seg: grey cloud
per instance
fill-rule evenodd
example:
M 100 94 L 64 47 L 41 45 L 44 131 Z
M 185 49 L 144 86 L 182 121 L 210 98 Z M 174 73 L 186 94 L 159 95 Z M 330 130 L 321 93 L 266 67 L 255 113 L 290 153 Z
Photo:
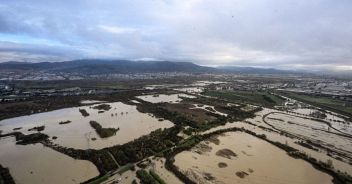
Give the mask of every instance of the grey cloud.
M 346 0 L 335 1 L 329 0 L 317 0 L 313 1 L 297 0 L 250 0 L 246 1 L 238 0 L 223 0 L 215 1 L 207 0 L 163 1 L 159 0 L 151 1 L 122 1 L 104 0 L 94 1 L 72 0 L 53 1 L 35 0 L 13 0 L 0 3 L 0 33 L 25 35 L 34 38 L 50 40 L 61 45 L 50 48 L 33 43 L 25 46 L 21 42 L 22 48 L 14 49 L 3 45 L 0 49 L 0 53 L 10 52 L 14 55 L 19 52 L 18 58 L 27 57 L 31 54 L 42 55 L 34 58 L 45 60 L 45 56 L 51 59 L 60 59 L 90 57 L 124 58 L 128 59 L 151 58 L 193 61 L 199 64 L 211 65 L 269 66 L 278 68 L 307 67 L 318 69 L 328 66 L 338 68 L 352 65 L 352 23 L 350 19 L 352 15 L 352 1 Z M 6 57 L 1 57 L 0 61 L 6 61 Z

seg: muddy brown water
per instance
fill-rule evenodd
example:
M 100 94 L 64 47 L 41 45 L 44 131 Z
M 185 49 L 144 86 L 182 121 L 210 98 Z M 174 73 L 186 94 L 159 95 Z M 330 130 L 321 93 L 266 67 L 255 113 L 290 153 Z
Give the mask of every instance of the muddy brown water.
M 261 183 L 284 183 L 327 184 L 332 183 L 332 177 L 327 174 L 317 170 L 310 164 L 302 160 L 293 158 L 287 155 L 286 152 L 262 140 L 248 134 L 240 132 L 228 132 L 217 138 L 221 141 L 219 145 L 209 142 L 208 143 L 212 148 L 211 150 L 202 154 L 196 153 L 194 149 L 190 151 L 185 151 L 175 156 L 175 165 L 179 167 L 182 171 L 192 178 L 198 183 Z M 238 157 L 233 157 L 230 159 L 222 157 L 216 155 L 216 152 L 222 149 L 229 149 L 236 153 Z M 226 163 L 228 167 L 218 167 L 218 163 Z M 241 173 L 245 172 L 244 177 L 241 178 L 236 175 L 237 172 L 241 174 Z
M 25 145 L 15 145 L 15 137 L 8 137 L 0 139 L 0 162 L 4 167 L 8 167 L 12 176 L 17 184 L 36 184 L 40 183 L 63 184 L 61 183 L 69 184 L 80 183 L 96 176 L 100 174 L 97 169 L 91 162 L 83 160 L 77 160 L 39 144 Z
M 25 134 L 32 133 L 27 130 L 36 126 L 46 125 L 43 132 L 51 137 L 55 136 L 59 138 L 52 140 L 55 143 L 66 147 L 82 149 L 100 149 L 119 144 L 123 144 L 133 140 L 143 135 L 147 135 L 152 131 L 161 128 L 168 128 L 173 126 L 172 122 L 166 120 L 162 121 L 158 121 L 158 119 L 144 113 L 140 113 L 136 108 L 136 106 L 124 104 L 120 102 L 113 103 L 106 103 L 112 106 L 110 110 L 99 113 L 98 109 L 89 108 L 95 105 L 61 109 L 58 110 L 13 118 L 0 121 L 1 127 L 4 134 L 13 131 L 13 128 L 22 127 L 19 131 L 23 132 Z M 103 139 L 99 137 L 89 123 L 90 120 L 97 121 L 104 128 L 119 128 L 120 130 L 113 136 Z M 79 110 L 80 109 L 85 109 L 90 115 L 86 117 L 83 117 Z M 68 120 L 72 123 L 64 124 L 59 124 L 59 122 Z M 92 138 L 97 138 L 93 142 Z

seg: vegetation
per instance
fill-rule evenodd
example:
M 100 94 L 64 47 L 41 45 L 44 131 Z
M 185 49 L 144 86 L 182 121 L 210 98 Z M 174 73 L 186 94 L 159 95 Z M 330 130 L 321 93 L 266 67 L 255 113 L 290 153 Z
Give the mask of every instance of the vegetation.
M 202 94 L 209 96 L 216 97 L 221 99 L 225 99 L 234 103 L 249 103 L 262 106 L 271 107 L 275 106 L 276 105 L 282 105 L 284 102 L 284 100 L 278 96 L 275 95 L 267 91 L 238 91 L 240 90 L 234 91 L 212 91 L 208 90 L 210 91 L 206 91 Z
M 1 164 L 0 166 L 0 184 L 15 184 L 15 182 L 10 173 L 8 168 L 4 168 Z
M 120 128 L 114 129 L 116 128 L 102 128 L 102 127 L 98 122 L 94 121 L 90 121 L 89 124 L 90 122 L 91 127 L 93 127 L 96 131 L 98 135 L 102 138 L 105 138 L 110 137 L 116 134 L 116 133 L 119 129 Z
M 310 104 L 321 108 L 345 115 L 351 117 L 352 117 L 352 106 L 348 106 L 346 101 L 341 100 L 336 98 L 332 98 L 331 96 L 317 95 L 316 94 L 312 95 L 300 93 L 286 92 L 282 92 L 282 95 Z
M 90 115 L 89 114 L 85 109 L 79 109 L 79 111 L 82 115 L 82 116 L 86 117 Z
M 60 124 L 68 124 L 72 122 L 69 120 L 65 121 L 62 121 L 58 123 Z
M 144 169 L 140 169 L 142 170 L 139 170 L 136 172 L 137 176 L 141 181 L 144 184 L 161 184 L 157 181 L 159 180 L 157 180 L 145 170 Z
M 143 102 L 143 103 L 137 105 L 137 110 L 144 113 L 150 113 L 157 117 L 158 118 L 162 118 L 170 121 L 177 125 L 188 126 L 195 128 L 199 128 L 199 127 L 198 123 L 194 121 L 189 119 L 182 115 L 176 112 L 171 112 L 163 107 L 162 105 L 155 104 L 147 102 Z
M 150 170 L 149 173 L 151 176 L 161 184 L 166 184 L 166 182 L 156 173 L 152 170 Z
M 238 107 L 233 106 L 219 105 L 215 106 L 215 110 L 228 114 L 228 117 L 219 114 L 200 109 L 194 109 L 190 110 L 187 105 L 183 104 L 166 104 L 164 103 L 154 104 L 147 102 L 142 102 L 136 106 L 138 111 L 145 113 L 150 113 L 158 118 L 162 118 L 171 121 L 175 124 L 183 127 L 188 126 L 192 128 L 192 131 L 203 131 L 220 125 L 224 125 L 226 122 L 239 121 L 243 120 L 247 118 L 254 117 L 254 113 L 260 110 L 259 108 L 251 111 L 247 111 L 241 110 L 242 106 Z M 186 133 L 192 133 L 186 130 Z M 196 100 L 195 98 L 191 100 Z
M 100 104 L 92 107 L 94 108 L 92 109 L 103 110 L 107 111 L 111 109 L 111 106 L 108 104 Z
M 44 124 L 43 126 L 39 126 L 28 129 L 28 131 L 38 131 L 39 132 L 44 130 L 45 128 Z
M 100 176 L 102 175 L 100 175 L 85 182 L 82 184 L 100 184 L 105 181 L 108 180 L 109 176 L 110 175 L 106 174 L 104 175 Z
M 135 168 L 134 164 L 129 163 L 119 168 L 118 172 L 120 175 L 129 170 L 133 170 Z
M 35 133 L 27 135 L 21 134 L 19 135 L 21 136 L 16 137 L 17 142 L 15 143 L 18 144 L 23 145 L 39 143 L 40 142 L 47 140 L 49 137 L 48 135 L 41 133 Z
M 296 149 L 284 144 L 267 139 L 265 135 L 259 135 L 252 131 L 241 128 L 234 127 L 234 128 L 223 129 L 212 132 L 208 134 L 202 135 L 196 135 L 189 138 L 183 141 L 173 149 L 165 153 L 166 157 L 165 167 L 176 175 L 179 179 L 185 183 L 190 183 L 194 184 L 197 183 L 191 180 L 178 169 L 178 167 L 173 164 L 175 160 L 174 161 L 174 156 L 179 153 L 186 150 L 190 149 L 197 144 L 204 140 L 208 139 L 213 136 L 232 131 L 239 131 L 244 132 L 261 139 L 287 152 L 291 156 L 295 158 L 303 159 L 311 164 L 316 168 L 329 174 L 334 178 L 333 182 L 337 184 L 348 183 L 352 183 L 352 177 L 347 173 L 341 173 L 340 171 L 336 171 L 332 166 L 331 161 L 325 162 L 319 161 L 314 158 L 310 157 L 304 153 L 301 152 Z
M 108 148 L 108 149 L 113 155 L 119 164 L 123 165 L 129 163 L 134 163 L 139 161 L 145 158 L 167 149 L 171 147 L 177 143 L 181 138 L 177 136 L 177 135 L 181 128 L 175 127 L 163 130 L 159 129 L 152 132 L 148 135 L 143 136 L 135 140 L 130 142 L 123 145 L 119 145 Z
M 320 150 L 314 147 L 310 144 L 303 141 L 296 141 L 295 143 L 307 148 L 315 151 L 319 151 Z

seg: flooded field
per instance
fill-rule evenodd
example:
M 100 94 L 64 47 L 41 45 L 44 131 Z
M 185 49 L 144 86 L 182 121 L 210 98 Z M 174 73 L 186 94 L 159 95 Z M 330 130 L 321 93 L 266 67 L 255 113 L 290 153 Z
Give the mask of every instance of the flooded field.
M 83 149 L 99 149 L 119 144 L 123 144 L 135 139 L 143 135 L 147 135 L 152 131 L 161 128 L 168 128 L 173 126 L 172 122 L 165 120 L 161 121 L 147 114 L 141 113 L 136 109 L 136 106 L 128 105 L 118 102 L 114 103 L 107 103 L 112 107 L 107 111 L 91 108 L 95 105 L 61 109 L 49 112 L 41 113 L 4 120 L 0 122 L 1 128 L 4 134 L 12 131 L 17 128 L 17 129 L 25 134 L 33 133 L 27 129 L 44 125 L 45 129 L 41 131 L 51 137 L 55 136 L 58 138 L 51 141 L 62 146 Z M 104 128 L 113 128 L 120 129 L 115 133 L 117 134 L 107 138 L 100 138 L 89 123 L 91 121 L 96 121 Z M 85 117 L 80 113 L 79 109 L 84 109 L 89 115 Z M 64 122 L 69 122 L 66 124 L 60 124 Z
M 181 97 L 186 98 L 195 98 L 195 97 L 190 95 L 184 94 L 173 94 L 169 95 L 163 94 L 159 94 L 157 95 L 151 95 L 137 96 L 137 98 L 138 98 L 145 101 L 153 103 L 160 103 L 164 102 L 173 103 L 177 103 L 183 100 L 182 99 Z
M 332 112 L 328 111 L 325 113 L 326 117 L 322 119 L 330 123 L 332 127 L 333 127 L 344 133 L 351 135 L 352 135 L 352 123 L 342 118 L 342 115 L 338 115 Z M 317 111 L 316 109 L 304 108 L 297 108 L 299 109 L 294 109 L 293 112 L 303 116 L 311 116 L 313 112 Z M 321 112 L 320 110 L 319 112 Z
M 146 168 L 149 169 L 150 169 L 156 172 L 160 177 L 166 181 L 171 184 L 182 184 L 182 182 L 172 173 L 166 169 L 164 164 L 165 162 L 165 158 L 153 158 L 151 164 Z
M 339 170 L 343 172 L 352 173 L 352 167 L 349 163 L 348 159 L 343 161 L 329 156 L 326 151 L 322 150 L 317 151 L 307 148 L 295 143 L 300 140 L 295 138 L 291 138 L 284 135 L 281 135 L 279 131 L 274 130 L 268 125 L 263 122 L 262 117 L 266 114 L 276 112 L 281 112 L 276 110 L 265 108 L 263 110 L 256 113 L 256 117 L 247 119 L 243 122 L 238 122 L 228 123 L 224 125 L 213 128 L 203 133 L 204 134 L 213 132 L 217 130 L 231 128 L 235 127 L 240 128 L 244 128 L 260 135 L 265 134 L 268 139 L 273 141 L 283 143 L 281 144 L 286 144 L 307 154 L 308 155 L 324 162 L 328 160 L 332 160 L 335 169 Z M 262 128 L 271 129 L 272 131 L 266 130 Z
M 352 138 L 347 137 L 336 134 L 337 132 L 329 127 L 328 125 L 322 122 L 315 121 L 285 114 L 279 113 L 273 113 L 266 117 L 266 121 L 277 129 L 285 131 L 293 134 L 299 136 L 301 136 L 307 139 L 313 140 L 318 143 L 326 146 L 327 147 L 333 147 L 344 152 L 348 154 L 352 152 Z
M 0 161 L 2 165 L 9 168 L 11 174 L 14 178 L 15 182 L 19 184 L 35 184 L 42 183 L 63 184 L 61 183 L 69 184 L 80 183 L 96 176 L 99 175 L 98 171 L 94 165 L 91 162 L 83 160 L 76 160 L 70 157 L 55 151 L 40 144 L 35 144 L 23 146 L 24 145 L 16 145 L 14 136 L 0 139 L 0 145 L 1 149 L 0 154 Z
M 202 142 L 189 151 L 182 152 L 175 157 L 175 165 L 179 167 L 185 174 L 197 183 L 285 183 L 309 183 L 313 184 L 317 183 L 324 184 L 332 183 L 332 177 L 322 172 L 317 170 L 310 164 L 302 160 L 293 158 L 289 156 L 282 150 L 264 141 L 245 133 L 237 132 L 229 132 Z

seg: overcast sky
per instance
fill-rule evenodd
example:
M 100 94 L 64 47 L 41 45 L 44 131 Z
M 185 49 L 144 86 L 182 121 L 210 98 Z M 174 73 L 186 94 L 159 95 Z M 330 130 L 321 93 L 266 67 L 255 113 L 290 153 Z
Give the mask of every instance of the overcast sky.
M 352 70 L 352 0 L 184 0 L 75 0 L 0 0 L 0 62 L 9 61 L 47 61 L 51 62 L 87 58 L 113 58 L 137 60 L 151 60 L 149 59 L 180 61 L 190 61 L 198 64 L 212 66 L 227 65 L 272 67 L 290 69 L 313 69 Z

